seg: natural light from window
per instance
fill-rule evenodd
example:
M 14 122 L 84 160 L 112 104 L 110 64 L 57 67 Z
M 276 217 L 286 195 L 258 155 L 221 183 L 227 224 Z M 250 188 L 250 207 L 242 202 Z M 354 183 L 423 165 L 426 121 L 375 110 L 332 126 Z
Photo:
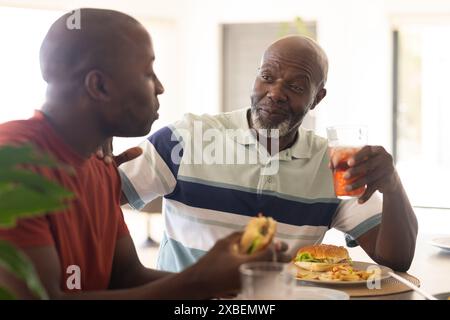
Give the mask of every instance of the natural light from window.
M 398 128 L 397 144 L 398 148 L 398 161 L 397 165 L 413 204 L 418 206 L 450 208 L 450 198 L 448 194 L 448 184 L 450 180 L 450 127 L 448 123 L 450 116 L 450 97 L 448 93 L 448 75 L 450 71 L 450 43 L 446 39 L 450 31 L 450 25 L 409 25 L 399 29 L 399 111 L 397 120 Z
M 57 11 L 49 11 L 1 7 L 0 10 L 0 37 L 2 40 L 2 48 L 0 52 L 0 86 L 1 94 L 0 123 L 15 119 L 26 119 L 33 115 L 33 110 L 39 109 L 44 100 L 46 84 L 41 77 L 39 66 L 39 49 L 42 41 L 50 25 L 61 13 Z

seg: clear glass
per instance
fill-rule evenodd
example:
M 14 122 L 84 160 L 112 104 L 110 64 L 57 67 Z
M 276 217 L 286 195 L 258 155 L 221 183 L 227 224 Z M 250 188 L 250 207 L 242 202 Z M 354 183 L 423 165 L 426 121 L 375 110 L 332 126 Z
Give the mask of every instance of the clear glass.
M 355 177 L 351 179 L 345 179 L 344 176 L 349 167 L 347 161 L 360 150 L 363 146 L 367 145 L 368 135 L 367 126 L 353 125 L 347 126 L 336 126 L 327 128 L 327 134 L 330 158 L 332 166 L 334 189 L 337 197 L 343 199 L 354 197 L 358 197 L 364 193 L 366 186 L 363 186 L 355 190 L 347 191 L 346 187 L 356 181 L 360 177 Z
M 254 262 L 241 265 L 240 270 L 242 286 L 241 299 L 262 300 L 286 300 L 293 299 L 293 291 L 296 284 L 295 273 L 295 269 L 291 263 L 271 262 Z

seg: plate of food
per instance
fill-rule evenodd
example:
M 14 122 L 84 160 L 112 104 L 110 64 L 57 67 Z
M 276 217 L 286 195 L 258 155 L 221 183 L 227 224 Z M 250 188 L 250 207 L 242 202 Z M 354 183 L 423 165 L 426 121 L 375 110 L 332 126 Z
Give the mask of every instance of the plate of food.
M 332 245 L 321 244 L 317 245 L 309 246 L 299 249 L 296 256 L 293 261 L 294 265 L 296 266 L 297 280 L 313 283 L 322 284 L 345 285 L 365 284 L 368 281 L 380 281 L 390 277 L 389 272 L 394 272 L 390 268 L 372 263 L 352 261 L 346 248 Z
M 445 236 L 443 237 L 439 237 L 435 238 L 430 241 L 430 244 L 441 249 L 445 251 L 450 252 L 450 236 Z

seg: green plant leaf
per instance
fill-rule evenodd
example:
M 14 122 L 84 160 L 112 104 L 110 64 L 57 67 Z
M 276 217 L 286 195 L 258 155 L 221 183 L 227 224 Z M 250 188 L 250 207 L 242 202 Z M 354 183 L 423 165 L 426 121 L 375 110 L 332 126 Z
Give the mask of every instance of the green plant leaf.
M 278 38 L 280 38 L 289 34 L 290 24 L 289 22 L 282 22 L 279 27 L 278 34 Z
M 314 38 L 314 36 L 311 32 L 302 18 L 298 16 L 296 16 L 293 21 L 280 23 L 280 25 L 278 33 L 278 37 L 280 38 L 285 36 L 289 34 L 295 34 L 303 35 L 307 36 L 311 38 Z
M 312 37 L 312 35 L 308 28 L 307 27 L 306 23 L 304 22 L 302 18 L 297 16 L 294 21 L 296 26 L 297 32 L 300 34 Z
M 58 167 L 57 163 L 49 157 L 41 154 L 28 145 L 18 147 L 12 147 L 8 146 L 0 148 L 0 163 L 4 163 L 5 167 L 0 167 L 0 227 L 14 227 L 18 218 L 42 214 L 53 211 L 61 210 L 67 206 L 64 201 L 72 198 L 73 194 L 54 182 L 50 181 L 46 178 L 28 168 L 20 167 L 20 165 L 47 166 Z M 2 156 L 8 156 L 7 160 L 3 159 Z M 35 157 L 34 154 L 40 154 Z
M 38 277 L 31 261 L 20 251 L 5 241 L 0 241 L 0 266 L 13 274 L 18 278 L 26 283 L 29 289 L 39 298 L 44 299 L 48 299 L 47 294 L 40 281 Z
M 60 164 L 51 157 L 40 152 L 30 144 L 20 146 L 0 146 L 0 227 L 13 227 L 16 223 L 17 219 L 21 217 L 38 215 L 61 210 L 66 207 L 66 200 L 72 198 L 73 194 L 58 184 L 35 172 L 30 168 L 42 167 L 59 168 L 73 172 L 72 168 Z M 26 283 L 31 292 L 41 299 L 49 299 L 42 285 L 31 261 L 21 252 L 5 241 L 0 241 L 0 266 L 7 270 Z M 11 294 L 4 288 L 0 288 L 0 298 L 14 298 Z
M 13 296 L 9 291 L 4 288 L 0 287 L 0 300 L 15 300 L 14 294 Z
M 58 167 L 62 165 L 60 164 L 49 155 L 41 152 L 31 144 L 24 144 L 19 146 L 13 146 L 5 145 L 0 148 L 0 167 L 4 169 L 12 167 L 19 165 L 30 164 L 37 166 L 54 167 Z
M 55 194 L 53 195 L 47 195 L 36 191 L 26 186 L 19 185 L 15 186 L 7 192 L 3 191 L 0 195 L 0 226 L 4 228 L 10 227 L 14 227 L 18 218 L 40 215 L 47 212 L 53 212 L 64 209 L 66 207 L 65 203 L 61 202 L 61 197 Z M 72 194 L 66 193 L 67 197 Z

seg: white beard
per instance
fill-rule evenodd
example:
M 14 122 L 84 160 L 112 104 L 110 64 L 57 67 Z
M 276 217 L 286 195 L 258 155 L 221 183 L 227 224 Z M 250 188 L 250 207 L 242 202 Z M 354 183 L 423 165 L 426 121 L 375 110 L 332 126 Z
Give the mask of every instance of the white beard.
M 252 108 L 251 111 L 251 118 L 254 129 L 259 130 L 267 130 L 268 136 L 275 136 L 277 131 L 278 131 L 278 137 L 282 137 L 288 134 L 290 130 L 291 124 L 290 118 L 283 121 L 275 126 L 268 127 L 264 125 L 258 112 L 256 109 Z

